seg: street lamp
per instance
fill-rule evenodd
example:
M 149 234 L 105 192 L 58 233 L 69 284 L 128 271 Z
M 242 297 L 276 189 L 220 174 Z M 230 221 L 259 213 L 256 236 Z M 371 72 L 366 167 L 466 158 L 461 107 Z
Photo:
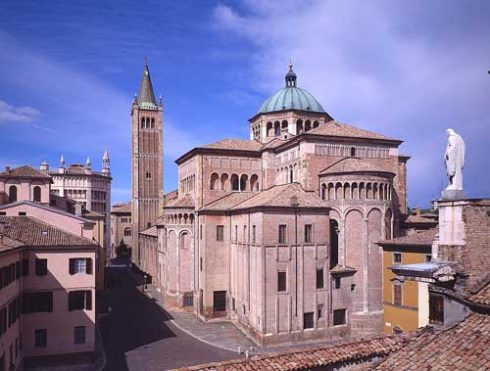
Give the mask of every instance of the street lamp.
M 290 204 L 292 208 L 293 206 L 295 213 L 295 315 L 297 318 L 298 306 L 298 241 L 297 218 L 297 212 L 299 204 L 298 198 L 296 195 L 292 195 L 290 199 Z

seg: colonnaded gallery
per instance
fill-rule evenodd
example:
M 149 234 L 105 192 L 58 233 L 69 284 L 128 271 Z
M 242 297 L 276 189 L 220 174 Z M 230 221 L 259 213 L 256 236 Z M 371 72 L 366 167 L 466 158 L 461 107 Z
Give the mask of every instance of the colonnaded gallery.
M 285 78 L 285 86 L 263 103 L 249 121 L 250 139 L 225 139 L 193 149 L 177 159 L 179 186 L 177 190 L 162 196 L 162 102 L 155 99 L 148 67 L 145 63 L 140 90 L 132 105 L 133 237 L 133 262 L 146 272 L 165 295 L 167 305 L 189 310 L 202 319 L 226 317 L 261 344 L 322 338 L 331 339 L 372 334 L 383 331 L 382 298 L 382 251 L 377 242 L 400 234 L 400 221 L 406 214 L 406 165 L 408 158 L 399 153 L 400 140 L 344 124 L 332 118 L 309 92 L 297 86 L 297 77 L 291 64 Z

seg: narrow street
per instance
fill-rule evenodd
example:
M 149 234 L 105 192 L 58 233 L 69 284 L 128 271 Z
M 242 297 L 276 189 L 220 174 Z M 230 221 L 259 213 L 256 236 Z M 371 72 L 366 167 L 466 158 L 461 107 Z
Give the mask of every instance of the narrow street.
M 137 285 L 131 274 L 120 268 L 111 267 L 108 274 L 113 286 L 101 299 L 101 313 L 106 313 L 99 322 L 107 359 L 106 371 L 127 371 L 164 370 L 203 363 L 237 358 L 237 354 L 214 347 L 199 341 L 179 329 L 170 322 L 168 314 L 156 303 L 138 290 Z M 107 312 L 110 305 L 111 311 Z

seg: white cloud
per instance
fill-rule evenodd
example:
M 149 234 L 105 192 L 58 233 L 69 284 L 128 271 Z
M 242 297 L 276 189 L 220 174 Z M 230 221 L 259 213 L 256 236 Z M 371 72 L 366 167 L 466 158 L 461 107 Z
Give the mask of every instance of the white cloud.
M 39 111 L 32 107 L 28 106 L 15 106 L 8 103 L 0 99 L 0 123 L 29 123 L 35 121 L 41 114 Z

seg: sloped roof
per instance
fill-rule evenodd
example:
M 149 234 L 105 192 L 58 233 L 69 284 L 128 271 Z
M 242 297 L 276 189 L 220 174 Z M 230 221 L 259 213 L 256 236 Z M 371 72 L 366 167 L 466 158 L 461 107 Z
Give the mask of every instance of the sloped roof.
M 0 222 L 6 226 L 3 230 L 6 236 L 23 244 L 29 246 L 40 247 L 44 246 L 48 247 L 52 246 L 54 247 L 81 246 L 94 247 L 98 244 L 96 242 L 70 233 L 43 222 L 36 218 L 25 216 L 0 216 Z
M 54 206 L 49 206 L 39 203 L 25 200 L 15 202 L 3 205 L 0 206 L 0 210 L 4 210 L 21 205 L 27 205 L 36 208 L 43 209 L 47 211 L 55 213 L 77 219 L 82 222 L 87 223 L 94 224 L 94 222 L 88 219 L 87 219 L 65 210 Z
M 170 200 L 166 203 L 165 208 L 194 208 L 195 206 L 194 202 L 192 198 L 189 194 L 184 195 L 184 196 L 176 198 Z
M 208 144 L 201 148 L 216 149 L 241 150 L 250 151 L 260 151 L 263 145 L 259 142 L 254 140 L 239 139 L 233 138 L 226 138 L 216 142 Z
M 240 203 L 254 196 L 254 192 L 232 192 L 221 198 L 209 203 L 202 208 L 202 210 L 216 210 L 214 211 L 223 210 L 228 210 Z
M 480 289 L 479 290 L 475 290 L 473 294 L 467 296 L 467 300 L 471 302 L 472 303 L 486 306 L 490 307 L 490 274 L 488 277 L 487 275 L 486 283 L 482 285 Z
M 436 219 L 432 217 L 426 217 L 422 215 L 417 215 L 411 214 L 405 219 L 405 223 L 422 224 L 433 224 L 437 225 L 438 223 L 437 219 Z
M 381 169 L 370 161 L 366 161 L 365 159 L 357 157 L 346 157 L 336 162 L 319 172 L 319 175 L 335 174 L 342 173 L 383 173 L 387 174 L 396 175 L 392 172 L 387 171 Z
M 16 168 L 10 169 L 0 173 L 0 178 L 31 178 L 48 179 L 52 179 L 49 175 L 34 168 L 28 165 L 24 165 L 26 166 L 21 166 Z
M 383 245 L 394 245 L 417 246 L 431 246 L 436 237 L 438 232 L 438 228 L 432 228 L 427 230 L 421 231 L 410 235 L 398 237 L 390 240 L 386 240 L 378 242 L 378 244 Z
M 140 234 L 152 237 L 158 237 L 157 227 L 156 226 L 152 226 L 148 228 L 139 232 Z
M 396 352 L 390 355 L 373 369 L 378 370 L 469 370 L 490 370 L 490 315 L 474 313 L 455 326 L 439 331 L 433 328 L 429 327 L 417 333 L 406 345 Z
M 260 207 L 291 207 L 291 199 L 293 196 L 297 198 L 299 208 L 324 208 L 328 207 L 325 201 L 318 197 L 315 192 L 306 191 L 297 183 L 291 183 L 287 184 L 274 186 L 266 190 L 259 192 L 233 192 L 224 197 L 205 205 L 202 210 L 236 210 Z
M 128 203 L 116 204 L 112 205 L 111 212 L 111 213 L 115 214 L 119 213 L 123 213 L 128 214 L 126 213 L 131 213 L 131 202 L 126 202 Z
M 383 357 L 392 353 L 401 348 L 406 341 L 406 338 L 401 336 L 381 336 L 374 338 L 364 339 L 332 345 L 282 353 L 254 356 L 248 359 L 233 360 L 194 366 L 180 369 L 181 370 L 214 370 L 218 371 L 227 370 L 308 370 L 322 368 L 329 369 L 351 363 L 354 364 L 378 357 Z
M 315 208 L 328 207 L 326 202 L 319 197 L 318 197 L 316 193 L 304 190 L 299 183 L 288 183 L 290 184 L 278 185 L 257 193 L 252 197 L 247 200 L 232 207 L 235 210 L 265 206 L 272 207 L 291 207 L 291 198 L 296 197 L 299 204 L 298 208 Z
M 402 142 L 400 140 L 396 139 L 380 134 L 366 130 L 362 129 L 333 120 L 313 129 L 305 134 L 325 135 L 328 136 L 340 137 L 361 138 L 369 139 L 386 140 L 391 141 Z

